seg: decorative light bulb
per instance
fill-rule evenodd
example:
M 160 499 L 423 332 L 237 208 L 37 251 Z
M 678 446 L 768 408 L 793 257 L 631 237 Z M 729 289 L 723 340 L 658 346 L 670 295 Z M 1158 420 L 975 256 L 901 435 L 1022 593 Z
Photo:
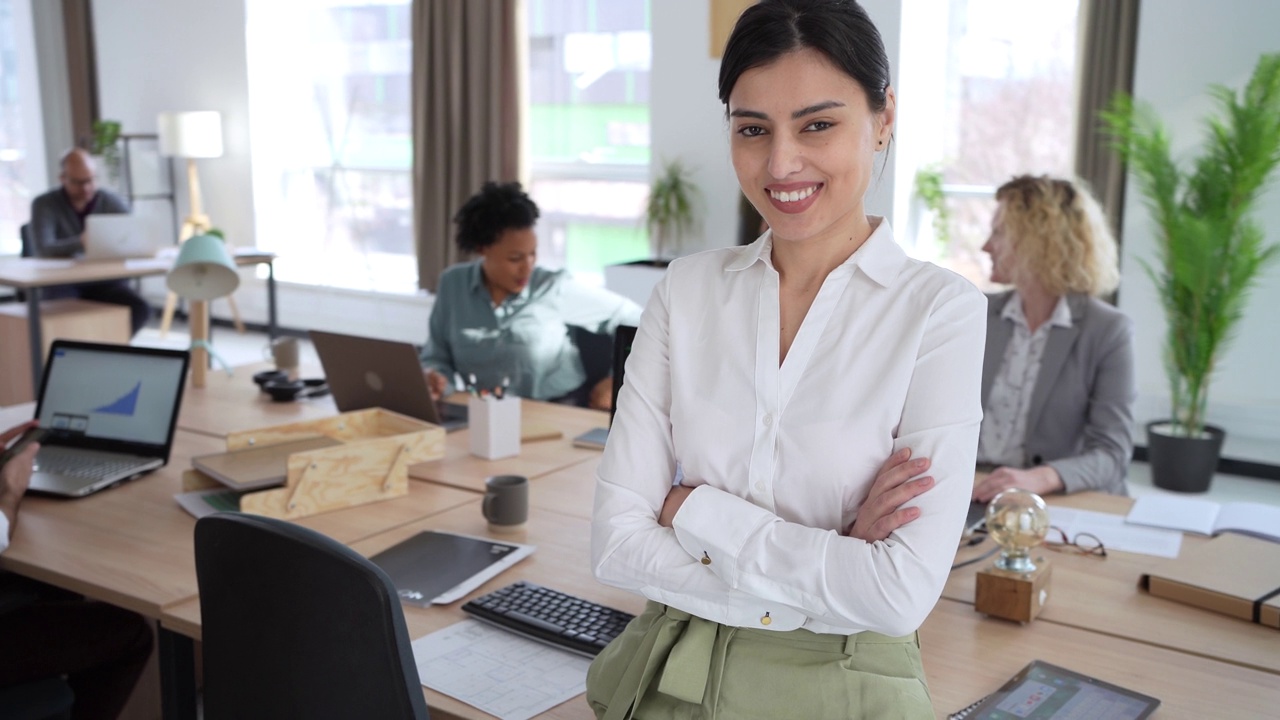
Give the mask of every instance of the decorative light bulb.
M 996 495 L 988 505 L 986 516 L 987 529 L 993 540 L 1001 546 L 1001 553 L 995 564 L 997 568 L 1008 571 L 1028 573 L 1037 570 L 1029 551 L 1043 542 L 1049 527 L 1049 517 L 1045 502 L 1035 493 L 1019 488 L 1011 488 Z

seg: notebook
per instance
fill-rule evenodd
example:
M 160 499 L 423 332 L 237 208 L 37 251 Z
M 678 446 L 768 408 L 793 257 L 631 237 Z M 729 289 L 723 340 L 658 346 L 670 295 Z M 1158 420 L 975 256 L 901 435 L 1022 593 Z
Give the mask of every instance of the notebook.
M 91 214 L 85 217 L 84 253 L 83 260 L 101 261 L 135 258 L 154 258 L 162 246 L 156 239 L 146 232 L 135 216 L 128 214 Z
M 388 574 L 404 602 L 424 607 L 434 604 L 446 604 L 461 598 L 490 579 L 534 552 L 535 546 L 436 531 L 423 531 L 374 556 L 369 559 Z
M 342 444 L 339 440 L 326 436 L 316 437 L 201 456 L 192 458 L 192 466 L 234 490 L 246 491 L 282 485 L 286 482 L 289 457 L 295 453 L 326 448 Z
M 1142 720 L 1150 716 L 1160 704 L 1160 700 L 1063 668 L 1035 659 L 995 692 L 972 705 L 948 716 L 948 720 L 1003 720 L 1007 718 L 1022 718 L 1028 720 Z
M 169 459 L 189 361 L 188 351 L 57 340 L 51 346 L 41 385 L 35 417 L 48 432 L 37 455 L 35 470 L 29 487 L 31 491 L 71 497 L 84 496 L 165 465 Z
M 343 412 L 379 407 L 438 425 L 450 432 L 467 427 L 467 409 L 465 405 L 433 401 L 425 377 L 416 349 L 408 343 L 312 330 L 310 335 L 338 409 Z
M 1224 532 L 1236 532 L 1280 543 L 1280 506 L 1244 501 L 1221 503 L 1201 498 L 1162 495 L 1145 495 L 1137 498 L 1126 518 L 1127 523 L 1191 532 L 1211 536 Z
M 618 397 L 624 378 L 625 364 L 631 350 L 638 328 L 630 325 L 618 325 L 615 331 L 612 356 L 612 375 L 613 379 L 612 402 L 610 413 L 610 427 L 616 412 Z M 573 442 L 574 446 L 595 449 L 603 449 L 607 440 L 609 428 L 595 428 L 574 438 Z

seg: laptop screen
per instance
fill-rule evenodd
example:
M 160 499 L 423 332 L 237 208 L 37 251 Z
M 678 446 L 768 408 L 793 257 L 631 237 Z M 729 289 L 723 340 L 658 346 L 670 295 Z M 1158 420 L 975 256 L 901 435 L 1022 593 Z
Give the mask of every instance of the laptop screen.
M 118 443 L 167 447 L 171 439 L 186 374 L 187 355 L 185 351 L 159 350 L 131 347 L 57 341 L 52 347 L 46 368 L 37 415 L 41 426 L 52 430 L 59 444 L 112 445 Z

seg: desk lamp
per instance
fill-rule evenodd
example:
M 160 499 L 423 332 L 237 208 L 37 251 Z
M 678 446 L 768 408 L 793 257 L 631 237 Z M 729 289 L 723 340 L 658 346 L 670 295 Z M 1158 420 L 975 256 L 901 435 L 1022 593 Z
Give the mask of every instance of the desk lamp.
M 987 615 L 1027 623 L 1037 616 L 1048 598 L 1048 584 L 1051 571 L 1049 561 L 1043 557 L 1032 557 L 1031 550 L 1042 543 L 1049 529 L 1049 518 L 1046 504 L 1038 494 L 1019 488 L 1011 488 L 996 495 L 987 506 L 986 524 L 989 535 L 1002 549 L 993 566 L 978 572 L 974 609 Z
M 239 275 L 222 239 L 213 235 L 201 234 L 188 238 L 183 244 L 173 267 L 167 275 L 166 284 L 172 293 L 190 300 L 190 324 L 192 359 L 192 386 L 198 388 L 205 387 L 205 372 L 210 355 L 231 375 L 228 363 L 216 353 L 209 342 L 208 301 L 228 295 L 238 287 L 240 280 Z
M 189 212 L 182 224 L 178 240 L 182 242 L 193 236 L 206 233 L 212 228 L 210 218 L 203 212 L 201 191 L 196 160 L 222 157 L 223 151 L 221 117 L 218 111 L 192 111 L 188 112 L 162 112 L 157 117 L 158 142 L 160 156 L 186 158 Z M 176 296 L 171 292 L 167 298 L 161 322 L 161 337 L 167 334 L 176 305 Z M 234 298 L 228 294 L 227 298 L 238 332 L 244 330 Z

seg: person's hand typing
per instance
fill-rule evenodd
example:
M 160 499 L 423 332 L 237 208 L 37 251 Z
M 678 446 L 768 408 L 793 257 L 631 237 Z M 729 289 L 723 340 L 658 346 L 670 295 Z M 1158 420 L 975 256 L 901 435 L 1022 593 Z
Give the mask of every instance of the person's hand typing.
M 443 395 L 448 385 L 448 381 L 443 375 L 436 371 L 431 369 L 427 369 L 424 371 L 430 395 L 434 401 L 439 401 Z
M 911 458 L 910 448 L 903 448 L 889 457 L 881 467 L 866 499 L 859 508 L 854 523 L 845 531 L 846 535 L 869 542 L 884 540 L 894 531 L 919 517 L 920 511 L 918 507 L 901 507 L 907 502 L 933 487 L 934 481 L 932 477 L 916 477 L 928 470 L 931 461 L 927 458 Z
M 1060 476 L 1051 466 L 1045 465 L 1027 469 L 1007 467 L 999 467 L 975 483 L 973 499 L 980 502 L 988 502 L 996 495 L 1006 489 L 1016 487 L 1043 495 L 1062 491 L 1064 486 Z

